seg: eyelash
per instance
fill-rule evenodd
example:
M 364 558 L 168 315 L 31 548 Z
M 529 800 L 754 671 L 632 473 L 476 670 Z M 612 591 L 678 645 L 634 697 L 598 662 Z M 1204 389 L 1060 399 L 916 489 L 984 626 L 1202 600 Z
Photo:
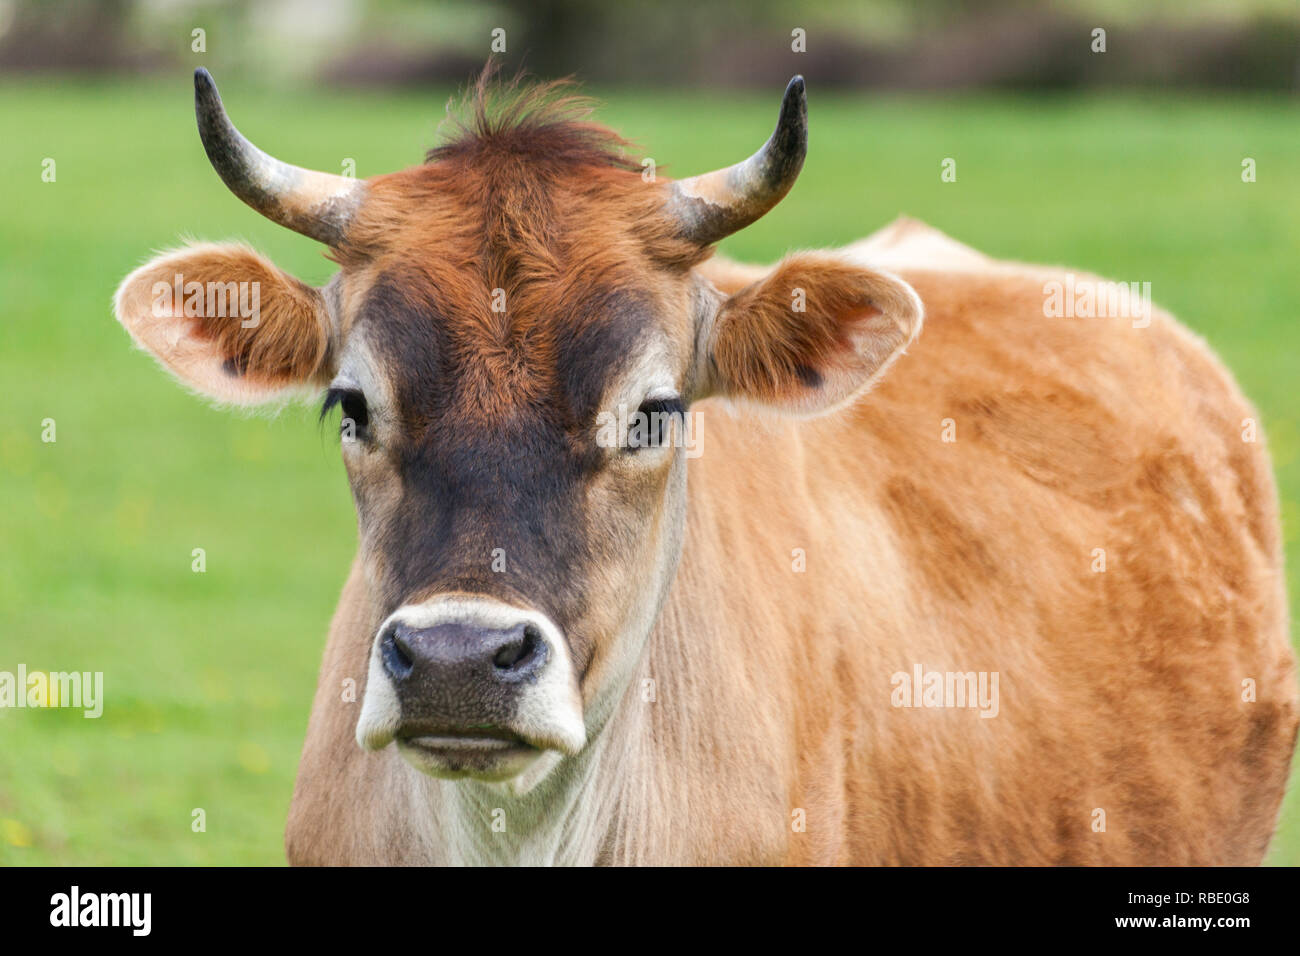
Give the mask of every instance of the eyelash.
M 369 423 L 368 407 L 364 395 L 359 389 L 331 388 L 327 391 L 320 413 L 320 420 L 324 420 L 333 408 L 340 407 L 342 411 L 340 432 L 349 418 L 353 423 L 355 436 L 359 438 L 364 437 Z
M 624 450 L 630 453 L 635 453 L 648 448 L 654 448 L 662 446 L 672 419 L 684 416 L 684 405 L 679 398 L 650 399 L 642 403 L 635 414 L 646 417 L 638 420 L 644 423 L 641 427 L 648 431 L 648 441 L 644 443 L 632 443 L 639 426 L 635 422 L 630 425 Z

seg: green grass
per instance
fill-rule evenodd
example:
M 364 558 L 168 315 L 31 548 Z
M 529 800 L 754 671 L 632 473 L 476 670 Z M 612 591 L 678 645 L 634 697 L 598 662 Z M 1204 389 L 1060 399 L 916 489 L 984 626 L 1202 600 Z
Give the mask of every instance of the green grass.
M 276 863 L 324 635 L 356 541 L 350 499 L 333 443 L 298 406 L 270 420 L 219 412 L 175 386 L 114 322 L 108 302 L 117 282 L 152 251 L 189 236 L 247 239 L 307 281 L 321 282 L 333 271 L 316 245 L 263 221 L 230 195 L 209 168 L 195 134 L 188 77 L 163 85 L 0 85 L 4 201 L 0 221 L 0 373 L 7 407 L 0 419 L 0 668 L 103 670 L 109 703 L 98 722 L 60 711 L 0 711 L 0 863 Z M 767 260 L 795 247 L 831 246 L 862 237 L 902 212 L 917 216 L 992 255 L 1089 269 L 1120 280 L 1151 281 L 1155 299 L 1209 338 L 1262 409 L 1282 487 L 1293 589 L 1300 564 L 1295 526 L 1300 510 L 1300 415 L 1294 398 L 1300 342 L 1300 116 L 1294 101 L 1179 99 L 838 99 L 813 89 L 810 156 L 798 187 L 776 212 L 724 246 L 734 256 Z M 255 142 L 296 163 L 335 171 L 350 156 L 362 177 L 412 164 L 433 140 L 444 96 L 270 95 L 221 76 L 232 116 Z M 685 175 L 747 155 L 770 129 L 780 90 L 764 97 L 606 92 L 605 120 L 642 144 L 668 175 Z M 1300 801 L 1293 789 L 1270 861 L 1300 864 Z M 940 183 L 940 162 L 957 159 L 957 183 Z M 1241 160 L 1257 161 L 1258 183 L 1240 182 Z M 191 550 L 206 550 L 207 573 L 191 573 Z M 57 161 L 57 182 L 39 179 L 45 156 Z M 192 809 L 206 810 L 207 832 L 191 832 Z M 40 441 L 45 418 L 57 422 L 57 443 Z

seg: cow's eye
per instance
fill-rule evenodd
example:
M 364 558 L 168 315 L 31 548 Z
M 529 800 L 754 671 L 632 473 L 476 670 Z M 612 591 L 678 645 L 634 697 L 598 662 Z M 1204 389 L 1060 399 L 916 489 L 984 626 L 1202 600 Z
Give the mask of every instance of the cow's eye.
M 340 434 L 344 440 L 366 438 L 369 422 L 368 407 L 363 393 L 358 389 L 332 387 L 327 391 L 321 412 L 322 420 L 336 406 L 341 409 Z
M 679 397 L 646 400 L 629 419 L 625 449 L 632 451 L 661 447 L 667 443 L 673 419 L 684 415 L 684 407 Z

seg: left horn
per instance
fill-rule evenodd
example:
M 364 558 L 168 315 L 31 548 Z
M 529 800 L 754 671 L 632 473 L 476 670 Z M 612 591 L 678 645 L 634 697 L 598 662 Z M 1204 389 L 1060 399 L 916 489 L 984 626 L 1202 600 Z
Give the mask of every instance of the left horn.
M 234 195 L 268 218 L 299 233 L 329 245 L 340 244 L 364 196 L 365 184 L 352 178 L 300 168 L 280 161 L 260 150 L 238 132 L 227 116 L 214 81 L 205 68 L 195 70 L 195 108 L 200 136 L 211 164 Z
M 807 112 L 804 79 L 797 75 L 790 82 L 785 92 L 776 128 L 764 146 L 750 158 L 733 166 L 673 183 L 667 211 L 680 224 L 682 235 L 704 245 L 714 243 L 759 219 L 788 193 L 801 170 L 807 147 Z

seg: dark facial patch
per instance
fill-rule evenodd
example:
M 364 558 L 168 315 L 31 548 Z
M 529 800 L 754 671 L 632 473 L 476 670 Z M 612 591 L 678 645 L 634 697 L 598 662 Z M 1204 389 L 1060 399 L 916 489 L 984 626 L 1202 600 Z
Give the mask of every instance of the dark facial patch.
M 628 292 L 611 291 L 584 305 L 583 310 L 588 316 L 600 316 L 597 321 L 577 322 L 561 331 L 557 359 L 560 390 L 580 419 L 590 420 L 613 378 L 637 355 L 647 339 L 654 320 L 653 312 L 644 299 Z
M 652 317 L 644 299 L 628 292 L 611 292 L 556 306 L 542 315 L 519 316 L 497 348 L 483 348 L 482 327 L 448 316 L 456 310 L 414 277 L 395 273 L 376 282 L 353 329 L 364 337 L 393 392 L 395 422 L 375 450 L 397 474 L 400 495 L 377 506 L 356 494 L 363 534 L 382 555 L 381 589 L 385 614 L 418 596 L 453 590 L 484 594 L 538 608 L 569 634 L 581 659 L 583 637 L 572 630 L 585 611 L 589 577 L 601 558 L 589 539 L 590 522 L 584 512 L 585 489 L 608 455 L 595 442 L 595 417 L 610 382 L 642 349 Z M 497 384 L 504 375 L 516 388 Z M 533 347 L 543 337 L 550 346 Z

